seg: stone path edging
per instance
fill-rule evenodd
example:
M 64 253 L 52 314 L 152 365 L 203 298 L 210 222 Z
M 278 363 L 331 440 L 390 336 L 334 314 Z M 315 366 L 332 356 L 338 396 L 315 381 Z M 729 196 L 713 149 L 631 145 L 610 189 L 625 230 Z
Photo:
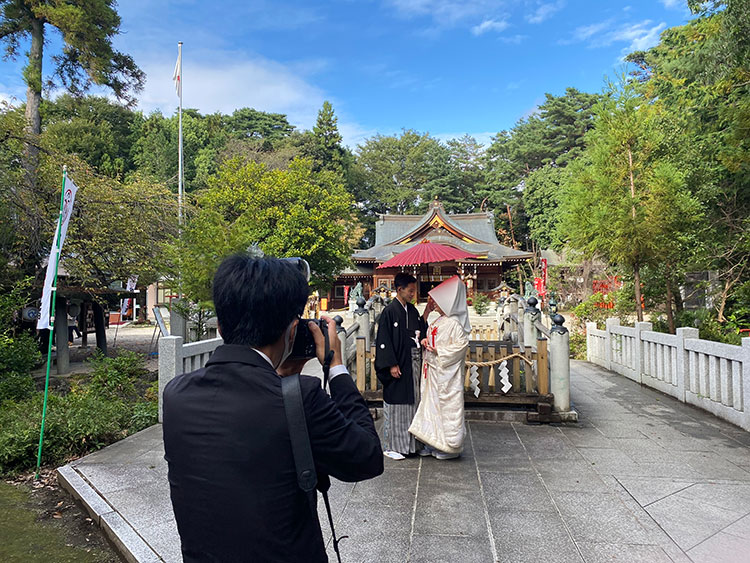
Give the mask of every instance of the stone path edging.
M 105 533 L 116 549 L 128 563 L 159 563 L 163 561 L 158 555 L 141 537 L 137 532 L 71 465 L 66 465 L 57 469 L 58 482 L 77 500 L 81 503 L 94 521 Z

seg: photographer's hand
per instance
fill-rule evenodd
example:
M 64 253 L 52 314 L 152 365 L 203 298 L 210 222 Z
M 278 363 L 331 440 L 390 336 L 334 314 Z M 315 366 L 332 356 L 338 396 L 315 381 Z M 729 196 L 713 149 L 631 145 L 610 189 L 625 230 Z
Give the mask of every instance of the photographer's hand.
M 341 344 L 336 331 L 336 324 L 334 320 L 327 316 L 320 317 L 327 322 L 329 342 L 330 349 L 334 352 L 330 367 L 334 367 L 338 365 L 343 365 L 341 348 Z M 309 328 L 315 342 L 317 357 L 322 366 L 325 359 L 325 340 L 322 332 L 316 323 L 310 323 Z
M 282 365 L 277 368 L 276 373 L 281 377 L 285 377 L 287 376 L 301 373 L 302 369 L 309 360 L 302 358 L 304 359 L 288 359 L 282 363 Z

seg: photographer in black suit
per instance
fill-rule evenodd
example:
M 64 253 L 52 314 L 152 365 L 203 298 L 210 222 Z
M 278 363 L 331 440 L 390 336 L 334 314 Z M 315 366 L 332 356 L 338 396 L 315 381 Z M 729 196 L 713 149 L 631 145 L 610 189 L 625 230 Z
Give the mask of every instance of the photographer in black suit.
M 299 372 L 305 360 L 287 361 L 309 291 L 305 277 L 294 265 L 283 260 L 236 255 L 222 262 L 214 279 L 213 296 L 220 332 L 226 344 L 218 347 L 204 368 L 175 378 L 164 390 L 163 432 L 172 503 L 182 543 L 183 561 L 328 562 L 318 519 L 298 483 L 282 394 L 281 377 Z M 330 475 L 342 481 L 354 482 L 375 477 L 383 472 L 382 450 L 368 408 L 343 364 L 334 322 L 328 318 L 329 342 L 334 355 L 330 365 L 330 399 L 315 377 L 300 376 L 304 410 L 315 467 L 319 475 Z M 319 361 L 324 362 L 324 337 L 316 323 L 309 323 Z

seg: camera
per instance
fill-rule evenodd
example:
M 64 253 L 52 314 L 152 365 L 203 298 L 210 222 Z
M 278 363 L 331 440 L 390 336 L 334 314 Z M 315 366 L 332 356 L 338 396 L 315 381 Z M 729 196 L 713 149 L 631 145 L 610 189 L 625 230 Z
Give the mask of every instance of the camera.
M 298 324 L 290 358 L 297 359 L 311 359 L 316 357 L 316 347 L 312 334 L 307 323 L 312 322 L 316 323 L 325 337 L 327 337 L 327 322 L 322 319 L 300 319 Z

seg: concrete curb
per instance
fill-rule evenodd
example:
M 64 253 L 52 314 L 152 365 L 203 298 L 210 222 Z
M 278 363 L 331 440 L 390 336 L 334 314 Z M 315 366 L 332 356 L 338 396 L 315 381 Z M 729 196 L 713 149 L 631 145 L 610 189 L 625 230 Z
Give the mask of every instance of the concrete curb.
M 122 557 L 129 563 L 159 563 L 163 561 L 158 555 L 143 539 L 136 531 L 76 470 L 72 465 L 68 464 L 57 469 L 58 482 L 65 489 L 78 501 L 82 504 L 96 524 L 101 527 Z

